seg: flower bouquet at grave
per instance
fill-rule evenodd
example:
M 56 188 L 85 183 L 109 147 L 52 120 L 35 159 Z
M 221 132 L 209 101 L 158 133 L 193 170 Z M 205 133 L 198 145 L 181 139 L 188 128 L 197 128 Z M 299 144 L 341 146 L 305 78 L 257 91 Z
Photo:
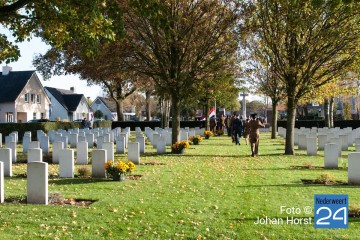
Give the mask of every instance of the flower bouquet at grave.
M 212 131 L 206 131 L 208 130 L 204 131 L 204 132 L 205 139 L 209 139 L 211 136 L 215 136 L 214 135 Z
M 197 145 L 204 139 L 199 135 L 195 136 L 191 136 L 189 139 L 189 141 L 190 141 L 195 145 Z
M 108 177 L 113 179 L 114 181 L 125 180 L 125 176 L 132 173 L 135 169 L 136 168 L 134 163 L 130 161 L 126 163 L 127 162 L 119 161 L 115 162 L 110 160 L 105 163 L 105 168 L 106 174 Z
M 190 145 L 188 141 L 184 140 L 183 141 L 174 143 L 171 148 L 172 148 L 172 153 L 179 154 L 180 154 L 184 153 L 184 149 L 187 148 L 189 148 Z
M 219 136 L 223 135 L 224 133 L 225 132 L 221 129 L 217 129 L 219 130 L 216 130 L 216 135 Z

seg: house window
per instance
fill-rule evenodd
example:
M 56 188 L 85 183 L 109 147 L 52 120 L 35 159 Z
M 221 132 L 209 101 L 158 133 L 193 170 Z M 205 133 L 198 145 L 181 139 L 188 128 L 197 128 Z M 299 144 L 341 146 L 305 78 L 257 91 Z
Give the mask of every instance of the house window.
M 6 122 L 14 122 L 13 112 L 7 112 L 6 115 Z
M 36 119 L 36 112 L 33 112 L 33 119 Z
M 29 102 L 29 93 L 26 93 L 24 96 L 24 100 L 25 102 Z
M 31 98 L 30 99 L 32 103 L 35 103 L 35 94 L 31 94 L 30 96 Z
M 38 93 L 36 96 L 36 103 L 41 103 L 41 97 Z
M 41 119 L 44 119 L 45 114 L 43 113 L 41 113 Z

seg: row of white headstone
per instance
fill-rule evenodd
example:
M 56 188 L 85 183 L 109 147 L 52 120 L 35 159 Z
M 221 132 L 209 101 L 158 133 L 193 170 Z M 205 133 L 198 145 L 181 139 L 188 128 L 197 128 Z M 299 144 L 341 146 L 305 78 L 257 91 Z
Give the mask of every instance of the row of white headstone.
M 47 204 L 48 191 L 47 187 L 48 175 L 48 167 L 47 163 L 42 162 L 43 158 L 43 152 L 38 141 L 30 142 L 27 150 L 28 156 L 27 177 L 28 175 L 27 188 L 27 199 L 28 203 Z M 53 143 L 53 163 L 59 163 L 59 178 L 74 178 L 74 150 L 72 149 L 64 148 L 64 142 L 61 141 Z M 110 160 L 114 161 L 114 142 L 102 142 L 102 149 L 94 149 L 92 152 L 92 177 L 97 178 L 102 178 L 106 177 L 104 166 L 105 162 Z M 12 177 L 12 162 L 15 162 L 12 157 L 13 149 L 7 148 L 1 148 L 0 151 L 1 174 L 0 185 L 0 200 L 4 201 L 4 176 Z M 120 134 L 116 142 L 123 146 L 121 151 L 125 152 L 125 146 L 128 145 L 128 159 L 135 164 L 140 164 L 140 151 L 139 142 L 127 143 L 130 133 L 130 129 L 124 129 L 124 135 Z M 77 164 L 88 164 L 88 143 L 84 141 L 82 142 L 77 142 Z M 145 140 L 143 140 L 143 146 L 145 149 Z M 141 132 L 138 134 L 140 138 Z M 8 141 L 16 143 L 15 141 Z M 16 146 L 15 148 L 15 155 L 16 153 Z M 14 137 L 15 138 L 11 140 L 18 139 Z
M 40 157 L 39 155 L 37 161 L 28 162 L 27 167 L 27 202 L 35 204 L 48 204 L 48 163 L 40 161 Z M 74 150 L 70 149 L 65 149 L 61 151 L 59 163 L 59 174 L 60 178 L 74 178 Z M 107 154 L 107 150 L 103 149 L 96 149 L 92 151 L 92 178 L 105 178 L 106 176 L 104 165 L 108 159 Z M 0 162 L 0 203 L 4 202 L 4 198 L 5 194 L 4 189 L 4 176 L 11 176 L 11 160 L 7 164 L 1 161 Z
M 339 157 L 341 157 L 341 151 L 348 151 L 348 147 L 353 145 L 355 142 L 355 153 L 349 153 L 348 158 L 348 184 L 360 184 L 360 130 L 359 128 L 352 130 L 352 128 L 346 128 L 342 129 L 338 128 L 301 128 L 299 129 L 295 129 L 294 134 L 294 145 L 298 145 L 298 150 L 307 150 L 307 155 L 312 156 L 317 155 L 317 150 L 324 150 L 324 168 L 338 168 L 339 161 Z M 279 135 L 284 138 L 286 137 L 286 129 L 279 126 L 278 131 Z
M 163 129 L 158 127 L 154 130 L 150 128 L 145 128 L 145 133 L 148 138 L 150 141 L 153 147 L 157 149 L 157 153 L 165 153 L 166 151 L 166 146 L 171 146 L 172 142 L 172 130 L 171 128 L 167 128 Z M 197 127 L 195 128 L 188 128 L 180 129 L 180 141 L 189 139 L 189 137 L 198 135 L 203 136 L 204 130 L 204 129 Z

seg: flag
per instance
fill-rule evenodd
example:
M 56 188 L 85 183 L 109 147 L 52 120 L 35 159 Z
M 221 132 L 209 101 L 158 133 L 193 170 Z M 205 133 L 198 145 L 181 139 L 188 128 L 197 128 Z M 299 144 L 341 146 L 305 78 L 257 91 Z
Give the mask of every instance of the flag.
M 214 106 L 210 108 L 208 114 L 209 118 L 212 118 L 210 117 L 215 116 L 215 107 Z M 204 116 L 199 120 L 204 121 L 205 120 L 205 116 Z

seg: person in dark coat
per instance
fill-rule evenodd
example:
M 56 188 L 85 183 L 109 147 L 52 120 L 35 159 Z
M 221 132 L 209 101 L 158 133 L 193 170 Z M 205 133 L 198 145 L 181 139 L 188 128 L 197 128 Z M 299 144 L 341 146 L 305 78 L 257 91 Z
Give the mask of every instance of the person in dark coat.
M 238 114 L 236 114 L 234 119 L 233 122 L 232 128 L 235 142 L 236 145 L 241 145 L 240 140 L 241 135 L 243 127 L 243 123 L 242 122 L 239 118 Z
M 83 118 L 82 122 L 81 120 L 81 129 L 87 128 L 86 127 L 86 118 Z

